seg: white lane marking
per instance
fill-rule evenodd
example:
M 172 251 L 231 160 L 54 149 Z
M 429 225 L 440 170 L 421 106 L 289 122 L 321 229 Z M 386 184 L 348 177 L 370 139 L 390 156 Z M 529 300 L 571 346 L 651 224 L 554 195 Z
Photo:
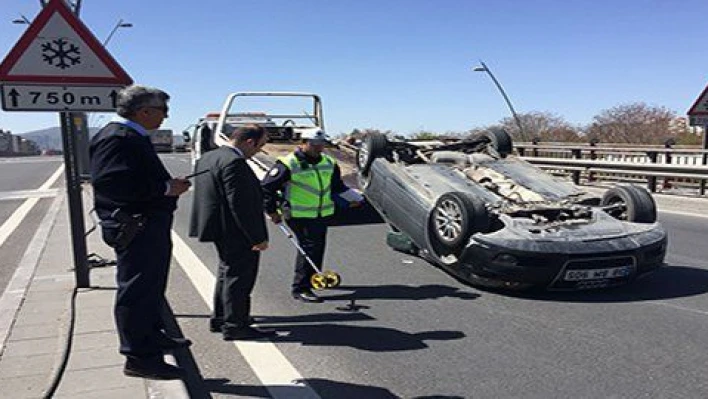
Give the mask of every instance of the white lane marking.
M 29 198 L 22 203 L 4 223 L 0 227 L 0 246 L 2 246 L 7 239 L 21 223 L 26 216 L 36 204 L 39 200 L 39 198 Z M 39 190 L 47 190 L 52 186 L 64 170 L 64 165 L 61 165 L 47 181 L 46 181 L 40 186 Z
M 40 256 L 45 248 L 49 234 L 53 227 L 63 201 L 63 196 L 57 196 L 54 200 L 46 215 L 45 215 L 27 248 L 4 292 L 0 298 L 0 355 L 2 355 L 8 337 L 29 285 L 39 263 Z
M 12 191 L 0 192 L 0 200 L 14 200 L 21 199 L 36 198 L 55 197 L 58 193 L 58 189 L 49 189 L 47 190 L 20 190 Z
M 273 343 L 265 341 L 233 341 L 234 346 L 239 350 L 263 385 L 267 388 L 272 398 L 278 399 L 303 398 L 316 399 L 320 398 L 311 387 L 305 384 L 302 375 L 298 372 Z M 172 231 L 173 249 L 173 255 L 187 275 L 209 308 L 213 310 L 213 292 L 215 284 L 215 277 L 187 245 L 176 232 Z

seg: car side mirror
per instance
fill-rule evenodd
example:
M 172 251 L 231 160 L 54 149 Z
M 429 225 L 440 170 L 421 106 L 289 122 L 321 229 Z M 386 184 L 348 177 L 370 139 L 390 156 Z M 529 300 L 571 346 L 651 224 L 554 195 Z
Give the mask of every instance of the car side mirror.
M 183 138 L 185 143 L 190 142 L 191 138 L 189 133 L 188 131 L 184 131 L 182 132 Z

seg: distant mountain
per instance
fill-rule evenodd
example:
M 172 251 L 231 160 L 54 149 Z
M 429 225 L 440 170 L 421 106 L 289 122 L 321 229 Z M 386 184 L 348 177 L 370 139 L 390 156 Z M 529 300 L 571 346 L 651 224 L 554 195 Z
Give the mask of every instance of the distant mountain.
M 53 127 L 44 129 L 17 134 L 22 137 L 34 141 L 38 145 L 41 150 L 51 149 L 60 150 L 62 149 L 62 140 L 60 127 Z M 100 128 L 92 127 L 89 131 L 90 136 L 96 133 Z

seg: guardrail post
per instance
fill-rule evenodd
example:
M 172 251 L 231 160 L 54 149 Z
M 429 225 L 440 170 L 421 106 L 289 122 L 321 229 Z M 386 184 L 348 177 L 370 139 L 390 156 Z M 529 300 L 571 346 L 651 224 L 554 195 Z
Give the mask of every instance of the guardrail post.
M 587 178 L 588 182 L 592 182 L 596 181 L 594 172 L 590 171 Z M 590 149 L 590 159 L 593 160 L 597 159 L 597 155 L 594 149 Z M 593 139 L 589 142 L 590 147 L 595 147 L 599 140 Z
M 656 183 L 657 179 L 656 176 L 647 176 L 647 188 L 648 188 L 650 192 L 655 193 L 656 191 Z M 656 151 L 647 151 L 647 155 L 651 163 L 655 164 L 656 163 L 657 163 L 658 156 L 658 152 Z
M 664 153 L 665 157 L 665 164 L 672 164 L 672 155 L 671 151 L 672 146 L 677 143 L 674 138 L 670 138 L 664 141 L 664 145 L 667 150 L 670 150 Z M 662 185 L 662 189 L 670 189 L 672 186 L 671 180 L 669 177 L 665 177 Z
M 573 170 L 575 171 L 572 171 L 572 179 L 574 183 L 574 184 L 579 185 L 580 183 L 580 179 L 581 171 L 577 170 Z M 571 151 L 573 159 L 580 159 L 581 157 L 581 149 L 572 149 Z
M 534 157 L 538 157 L 538 149 L 535 147 L 539 145 L 540 139 L 541 138 L 535 137 L 533 137 L 532 140 L 532 145 L 534 146 L 532 152 L 533 150 L 533 155 Z

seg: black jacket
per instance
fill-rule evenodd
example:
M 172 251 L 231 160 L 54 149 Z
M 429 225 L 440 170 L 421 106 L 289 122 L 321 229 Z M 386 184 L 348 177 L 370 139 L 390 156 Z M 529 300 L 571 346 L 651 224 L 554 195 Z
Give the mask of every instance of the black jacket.
M 254 245 L 268 240 L 268 236 L 263 208 L 263 198 L 259 180 L 244 158 L 230 147 L 224 146 L 203 155 L 196 164 L 196 173 L 206 170 L 210 171 L 195 177 L 193 203 L 191 215 L 189 236 L 198 237 L 200 241 L 213 241 L 227 239 L 235 246 L 249 249 Z
M 131 213 L 173 212 L 176 208 L 177 197 L 166 197 L 167 181 L 172 178 L 157 155 L 149 138 L 120 123 L 109 123 L 94 136 L 90 143 L 91 178 L 94 192 L 95 209 L 100 219 L 107 219 L 117 207 Z

